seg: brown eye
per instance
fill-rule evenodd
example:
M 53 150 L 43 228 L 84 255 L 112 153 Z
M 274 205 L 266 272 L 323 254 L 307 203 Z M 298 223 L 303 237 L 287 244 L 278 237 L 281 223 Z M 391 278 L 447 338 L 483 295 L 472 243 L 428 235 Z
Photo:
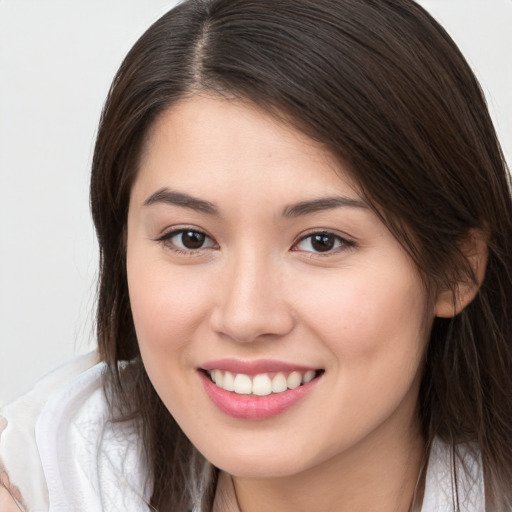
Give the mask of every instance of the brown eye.
M 339 236 L 328 232 L 318 232 L 316 233 L 312 233 L 304 237 L 294 246 L 294 250 L 319 254 L 322 253 L 336 252 L 341 249 L 352 247 L 354 245 L 351 241 L 346 240 Z
M 206 234 L 195 231 L 183 231 L 181 234 L 181 245 L 186 248 L 192 250 L 201 248 L 205 242 Z
M 158 239 L 164 246 L 178 252 L 193 252 L 217 247 L 214 241 L 206 234 L 200 231 L 192 229 L 180 229 L 168 233 Z
M 324 252 L 332 250 L 334 248 L 336 241 L 335 237 L 332 235 L 320 234 L 315 235 L 311 236 L 311 246 L 315 251 L 320 252 Z

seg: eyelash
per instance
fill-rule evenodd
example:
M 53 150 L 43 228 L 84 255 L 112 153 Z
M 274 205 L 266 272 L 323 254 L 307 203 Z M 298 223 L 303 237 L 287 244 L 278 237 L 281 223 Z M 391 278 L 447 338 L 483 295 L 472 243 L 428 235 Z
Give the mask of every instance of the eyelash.
M 314 231 L 300 237 L 298 241 L 294 243 L 292 250 L 296 251 L 300 251 L 300 249 L 295 249 L 299 244 L 309 239 L 312 246 L 313 242 L 313 237 L 322 237 L 334 239 L 334 244 L 338 244 L 337 246 L 326 251 L 302 251 L 308 254 L 312 257 L 327 257 L 342 251 L 355 247 L 356 243 L 330 231 L 324 230 L 326 231 Z
M 219 248 L 214 240 L 201 230 L 190 228 L 181 228 L 170 231 L 155 240 L 178 254 L 191 255 L 199 255 L 201 251 L 206 249 Z M 294 251 L 308 253 L 310 257 L 316 256 L 324 257 L 329 256 L 350 248 L 355 247 L 355 242 L 346 239 L 341 236 L 329 231 L 314 231 L 300 237 L 298 241 L 294 243 L 291 250 Z M 194 249 L 179 247 L 171 240 L 175 237 L 186 233 L 197 235 L 211 242 L 211 245 L 205 247 L 203 246 Z M 334 239 L 333 243 L 339 245 L 325 251 L 312 251 L 297 249 L 297 246 L 309 239 L 311 240 L 310 244 L 313 244 L 313 236 Z
M 170 249 L 175 252 L 179 254 L 190 255 L 199 255 L 201 250 L 213 248 L 217 245 L 212 238 L 202 231 L 197 229 L 191 228 L 179 228 L 166 233 L 160 237 L 155 240 L 156 241 L 162 243 L 163 246 Z M 182 235 L 185 233 L 191 233 L 205 237 L 205 239 L 209 240 L 213 243 L 212 246 L 204 247 L 200 247 L 196 249 L 192 249 L 180 247 L 175 244 L 172 240 L 175 236 Z

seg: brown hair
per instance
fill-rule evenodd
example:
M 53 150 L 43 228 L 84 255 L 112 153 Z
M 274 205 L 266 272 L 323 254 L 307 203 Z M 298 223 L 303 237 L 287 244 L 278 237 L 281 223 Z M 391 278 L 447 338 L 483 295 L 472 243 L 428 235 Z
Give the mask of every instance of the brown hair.
M 159 510 L 211 509 L 217 473 L 194 449 L 154 391 L 141 362 L 128 297 L 125 260 L 125 232 L 131 185 L 136 174 L 145 135 L 157 116 L 179 100 L 199 90 L 243 98 L 283 118 L 311 137 L 327 145 L 350 166 L 367 200 L 414 259 L 432 289 L 455 288 L 458 281 L 475 278 L 460 247 L 472 229 L 484 230 L 488 238 L 488 261 L 486 277 L 474 301 L 453 319 L 436 318 L 427 351 L 418 409 L 428 445 L 436 435 L 450 444 L 476 442 L 484 465 L 488 506 L 494 511 L 512 508 L 512 226 L 510 179 L 480 87 L 456 45 L 432 17 L 411 0 L 187 0 L 162 17 L 140 39 L 125 58 L 114 81 L 103 112 L 94 155 L 91 185 L 91 205 L 100 247 L 100 275 L 97 320 L 97 334 L 102 357 L 109 365 L 107 385 L 113 406 L 122 407 L 124 399 L 140 420 L 153 484 L 152 505 Z M 119 374 L 118 361 L 131 360 L 129 379 Z

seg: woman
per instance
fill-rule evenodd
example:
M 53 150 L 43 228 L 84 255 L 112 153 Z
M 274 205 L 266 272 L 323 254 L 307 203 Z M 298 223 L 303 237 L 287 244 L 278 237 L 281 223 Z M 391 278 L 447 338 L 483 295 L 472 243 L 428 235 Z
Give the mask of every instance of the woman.
M 407 0 L 258 0 L 185 1 L 154 24 L 128 54 L 115 79 L 103 113 L 95 149 L 91 185 L 91 204 L 101 252 L 98 310 L 99 365 L 87 358 L 49 378 L 30 396 L 6 409 L 2 439 L 3 483 L 22 508 L 60 510 L 98 510 L 257 511 L 265 510 L 506 511 L 512 507 L 512 405 L 511 394 L 512 211 L 509 176 L 479 86 L 453 41 L 422 8 Z M 35 439 L 16 424 L 27 400 L 40 405 L 35 421 Z M 29 486 L 13 461 L 12 447 L 23 443 L 33 467 Z

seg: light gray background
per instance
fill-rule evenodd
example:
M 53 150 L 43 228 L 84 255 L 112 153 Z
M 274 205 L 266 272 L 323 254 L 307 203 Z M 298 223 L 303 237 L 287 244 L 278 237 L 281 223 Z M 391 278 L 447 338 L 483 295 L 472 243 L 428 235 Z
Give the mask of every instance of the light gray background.
M 96 127 L 103 102 L 112 78 L 125 53 L 147 26 L 177 2 L 158 0 L 0 0 L 0 405 L 27 390 L 36 379 L 75 355 L 93 349 L 93 321 L 97 252 L 88 207 L 88 178 Z M 512 158 L 512 30 L 512 0 L 422 0 L 422 4 L 444 25 L 461 48 L 477 73 L 486 94 L 508 161 Z

